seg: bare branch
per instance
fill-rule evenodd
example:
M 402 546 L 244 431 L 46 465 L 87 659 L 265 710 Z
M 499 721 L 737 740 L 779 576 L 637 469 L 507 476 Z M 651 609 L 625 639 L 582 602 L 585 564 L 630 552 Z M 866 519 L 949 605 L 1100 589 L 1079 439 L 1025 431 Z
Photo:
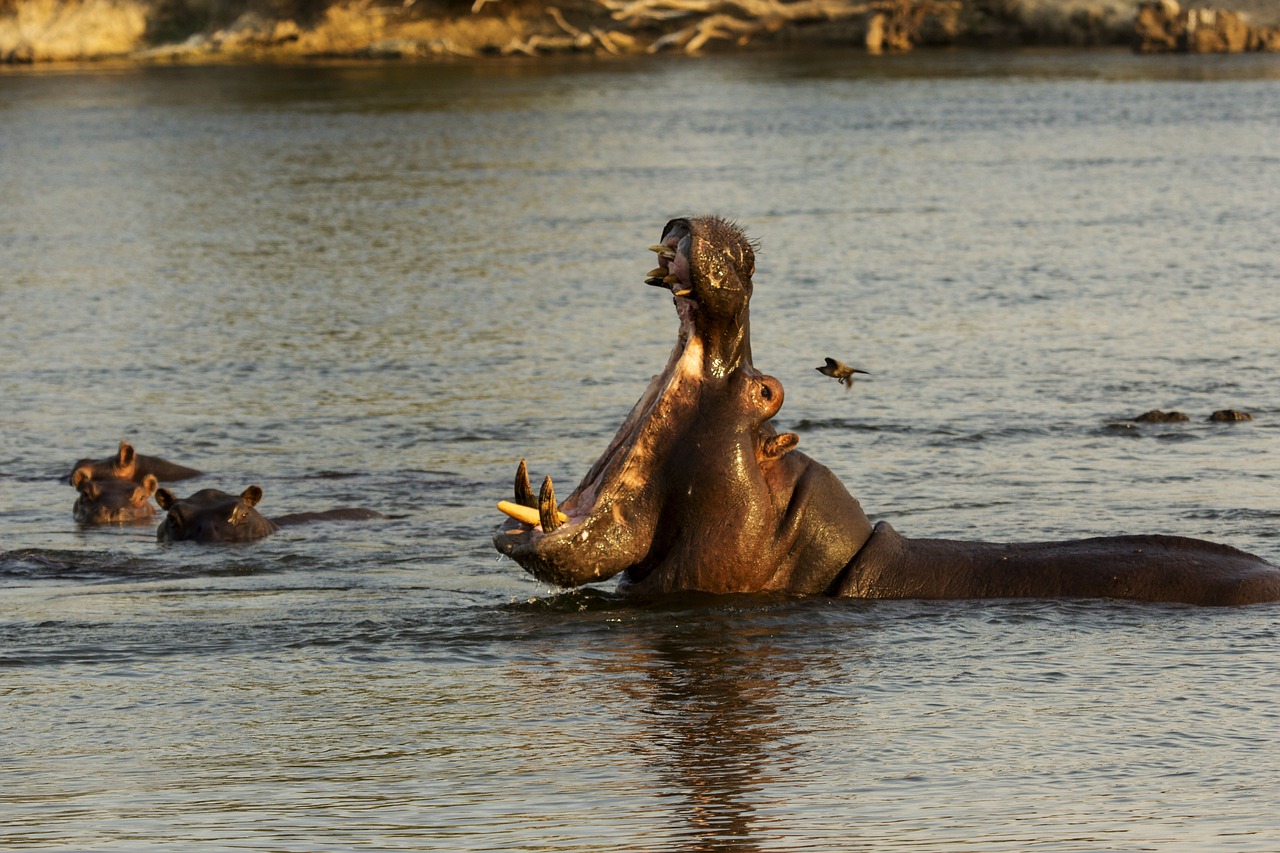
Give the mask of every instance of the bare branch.
M 503 52 L 528 53 L 555 50 L 594 50 L 598 53 L 614 54 L 639 49 L 638 40 L 645 39 L 649 53 L 672 49 L 694 54 L 715 39 L 734 40 L 743 45 L 758 34 L 776 31 L 785 27 L 862 18 L 867 24 L 866 46 L 869 52 L 911 49 L 927 17 L 954 14 L 959 7 L 958 0 L 763 0 L 595 0 L 621 27 L 607 30 L 592 26 L 587 32 L 569 23 L 554 5 L 546 10 L 560 30 L 569 36 L 536 36 L 512 42 Z M 665 30 L 673 22 L 694 19 L 685 25 L 653 36 L 653 30 Z M 475 0 L 474 10 L 495 0 Z

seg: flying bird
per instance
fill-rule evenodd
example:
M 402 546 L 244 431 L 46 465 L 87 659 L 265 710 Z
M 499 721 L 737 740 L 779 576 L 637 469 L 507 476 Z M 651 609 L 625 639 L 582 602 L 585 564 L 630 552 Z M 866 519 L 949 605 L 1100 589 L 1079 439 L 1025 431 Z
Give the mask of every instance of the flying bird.
M 821 374 L 837 379 L 839 383 L 845 386 L 846 391 L 854 385 L 854 374 L 860 374 L 871 375 L 866 371 L 851 367 L 833 358 L 825 357 L 825 366 L 820 366 L 816 368 Z

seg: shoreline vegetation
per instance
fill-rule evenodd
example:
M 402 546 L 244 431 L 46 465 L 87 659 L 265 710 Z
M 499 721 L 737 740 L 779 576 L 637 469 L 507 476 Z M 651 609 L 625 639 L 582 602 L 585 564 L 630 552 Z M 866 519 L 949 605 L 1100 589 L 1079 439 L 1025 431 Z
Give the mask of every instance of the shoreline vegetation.
M 356 59 L 440 61 L 484 56 L 629 55 L 664 52 L 694 53 L 782 46 L 844 46 L 876 54 L 936 46 L 1002 47 L 1130 45 L 1138 53 L 1280 51 L 1280 4 L 1273 0 L 1236 0 L 1230 9 L 1180 5 L 1174 0 L 562 0 L 553 4 L 531 0 L 0 0 L 0 63 L 15 64 L 125 60 L 146 63 L 281 61 Z

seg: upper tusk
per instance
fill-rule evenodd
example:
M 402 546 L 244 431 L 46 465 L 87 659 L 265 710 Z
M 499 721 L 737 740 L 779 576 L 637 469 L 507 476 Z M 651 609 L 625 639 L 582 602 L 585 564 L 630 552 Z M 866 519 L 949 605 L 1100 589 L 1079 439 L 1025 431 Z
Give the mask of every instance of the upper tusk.
M 562 525 L 567 522 L 567 518 L 559 511 L 551 478 L 547 475 L 543 482 L 538 499 L 539 507 L 539 518 L 544 533 L 551 533 Z
M 526 460 L 521 459 L 514 480 L 514 504 L 536 509 L 537 501 L 532 491 L 527 470 Z

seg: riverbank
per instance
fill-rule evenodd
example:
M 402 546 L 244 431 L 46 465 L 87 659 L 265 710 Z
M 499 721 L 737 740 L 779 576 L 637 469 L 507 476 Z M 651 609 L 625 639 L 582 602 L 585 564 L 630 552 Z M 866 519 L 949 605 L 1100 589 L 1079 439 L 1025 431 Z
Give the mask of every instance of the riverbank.
M 0 0 L 0 61 L 13 64 L 123 58 L 143 62 L 223 62 L 347 58 L 442 60 L 465 57 L 569 53 L 624 54 L 668 51 L 699 52 L 784 44 L 845 45 L 875 53 L 941 45 L 985 46 L 1134 44 L 1139 49 L 1215 52 L 1280 48 L 1280 5 L 1273 0 L 1240 0 L 1231 6 L 1240 13 L 1233 22 L 1222 14 L 1182 10 L 1168 1 L 1143 4 L 1135 0 L 749 0 L 568 0 L 553 6 L 528 0 L 321 0 Z

